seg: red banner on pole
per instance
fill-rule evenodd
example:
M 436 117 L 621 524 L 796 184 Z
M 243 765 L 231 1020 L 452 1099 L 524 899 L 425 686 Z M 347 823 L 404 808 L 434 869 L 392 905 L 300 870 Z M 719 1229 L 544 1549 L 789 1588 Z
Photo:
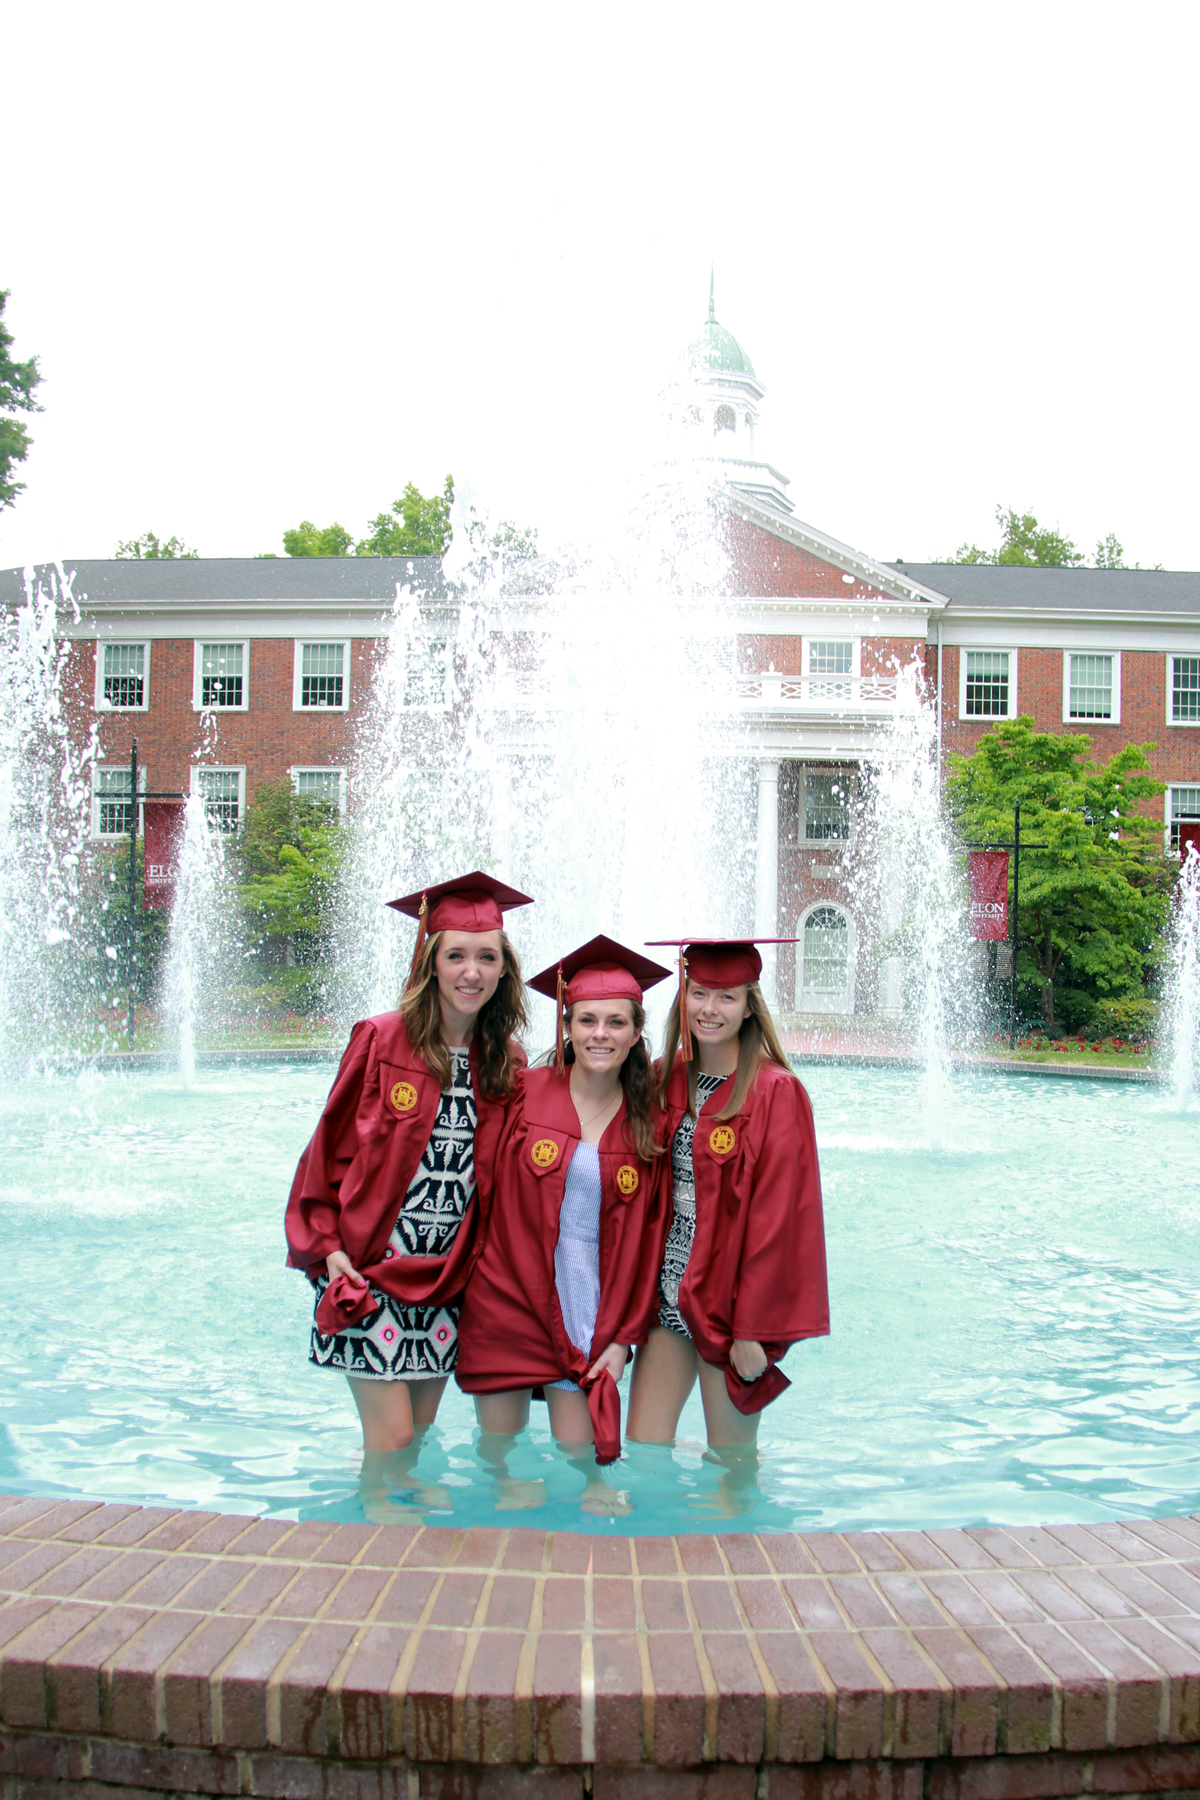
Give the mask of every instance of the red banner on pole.
M 144 888 L 143 903 L 146 908 L 169 909 L 173 897 L 177 860 L 182 841 L 185 802 L 181 800 L 144 802 Z
M 1193 848 L 1200 857 L 1200 822 L 1184 822 L 1179 825 L 1179 846 L 1181 863 L 1185 863 L 1188 859 L 1189 847 Z
M 968 869 L 971 936 L 979 940 L 1002 941 L 1009 936 L 1007 890 L 1008 884 L 1009 852 L 996 850 L 992 851 L 973 851 L 968 854 Z

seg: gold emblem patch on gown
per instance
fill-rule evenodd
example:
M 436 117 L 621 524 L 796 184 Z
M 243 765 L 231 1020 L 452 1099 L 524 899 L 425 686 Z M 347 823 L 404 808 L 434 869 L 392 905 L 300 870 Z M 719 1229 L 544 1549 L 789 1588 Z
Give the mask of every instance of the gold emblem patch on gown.
M 709 1139 L 710 1147 L 715 1154 L 722 1155 L 728 1152 L 734 1147 L 736 1140 L 735 1133 L 730 1125 L 718 1125 L 713 1128 Z
M 538 1168 L 546 1168 L 552 1165 L 558 1157 L 559 1148 L 555 1140 L 541 1139 L 533 1143 L 530 1151 L 531 1159 Z
M 406 1082 L 399 1082 L 392 1087 L 389 1097 L 392 1105 L 398 1112 L 410 1112 L 417 1103 L 417 1092 L 414 1086 Z
M 624 1195 L 631 1195 L 637 1190 L 640 1178 L 637 1169 L 630 1165 L 623 1165 L 617 1170 L 616 1181 L 618 1189 Z

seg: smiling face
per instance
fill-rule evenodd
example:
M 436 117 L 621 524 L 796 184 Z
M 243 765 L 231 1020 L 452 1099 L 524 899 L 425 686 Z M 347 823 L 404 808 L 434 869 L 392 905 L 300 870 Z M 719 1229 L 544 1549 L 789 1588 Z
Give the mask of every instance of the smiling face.
M 738 1038 L 742 1024 L 750 1015 L 751 1010 L 746 985 L 724 989 L 703 987 L 693 982 L 688 985 L 687 1004 L 689 1027 L 699 1046 L 715 1049 L 731 1046 Z
M 442 934 L 435 956 L 435 973 L 444 1021 L 448 1023 L 474 1019 L 495 993 L 503 971 L 503 950 L 500 931 L 474 933 L 446 930 Z
M 618 1071 L 640 1038 L 641 1030 L 634 1022 L 634 1002 L 627 998 L 597 1001 L 585 1000 L 574 1004 L 566 1021 L 566 1031 L 574 1051 L 576 1065 L 591 1075 Z

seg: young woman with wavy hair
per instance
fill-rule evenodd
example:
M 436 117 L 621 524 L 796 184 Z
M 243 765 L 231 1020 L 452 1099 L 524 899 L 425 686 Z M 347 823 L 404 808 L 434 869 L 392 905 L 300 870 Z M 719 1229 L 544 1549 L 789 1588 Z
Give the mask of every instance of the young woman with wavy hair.
M 410 979 L 396 1011 L 356 1023 L 320 1120 L 296 1172 L 285 1216 L 290 1265 L 305 1270 L 317 1291 L 309 1360 L 347 1375 L 360 1416 L 366 1452 L 398 1451 L 412 1442 L 415 1428 L 431 1424 L 457 1356 L 461 1294 L 480 1248 L 478 1178 L 484 1180 L 525 1056 L 514 1035 L 527 1024 L 518 960 L 503 930 L 503 911 L 528 903 L 529 898 L 477 871 L 388 904 L 419 920 Z
M 462 1313 L 458 1384 L 474 1396 L 481 1429 L 492 1438 L 512 1436 L 526 1424 L 533 1389 L 544 1388 L 553 1436 L 563 1445 L 595 1445 L 595 1461 L 609 1463 L 620 1454 L 620 1410 L 616 1387 L 631 1347 L 644 1340 L 655 1301 L 657 1259 L 644 1253 L 648 1240 L 659 1245 L 666 1218 L 660 1193 L 664 1156 L 659 1134 L 655 1074 L 644 1041 L 643 991 L 670 971 L 600 936 L 535 977 L 529 986 L 558 1000 L 557 1050 L 553 1064 L 527 1071 L 508 1115 L 496 1159 L 485 1245 L 468 1285 Z
M 709 1444 L 715 1446 L 754 1444 L 761 1409 L 790 1384 L 777 1365 L 788 1346 L 803 1338 L 828 1334 L 829 1322 L 820 1182 L 812 1114 L 806 1092 L 790 1069 L 758 980 L 762 961 L 752 940 L 699 940 L 680 948 L 680 991 L 669 1016 L 659 1074 L 671 1169 L 670 1224 L 657 1273 L 658 1314 L 634 1365 L 627 1432 L 631 1440 L 662 1443 L 673 1440 L 684 1403 L 699 1377 Z

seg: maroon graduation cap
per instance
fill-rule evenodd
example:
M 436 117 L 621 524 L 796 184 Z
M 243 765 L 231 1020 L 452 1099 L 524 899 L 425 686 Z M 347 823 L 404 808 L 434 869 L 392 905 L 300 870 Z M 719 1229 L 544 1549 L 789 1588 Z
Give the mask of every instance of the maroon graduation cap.
M 756 983 L 761 975 L 762 961 L 756 945 L 798 942 L 796 937 L 752 937 L 748 938 L 703 938 L 648 941 L 651 947 L 670 947 L 678 949 L 680 1040 L 684 1062 L 692 1060 L 692 1043 L 686 1005 L 686 983 L 688 976 L 703 987 L 729 988 Z
M 556 1001 L 556 1068 L 560 1074 L 565 1072 L 564 1010 L 582 1000 L 629 998 L 641 1004 L 645 990 L 669 976 L 670 970 L 601 934 L 562 958 L 529 980 L 530 987 Z
M 479 933 L 502 929 L 504 912 L 531 903 L 532 898 L 480 871 L 428 886 L 420 891 L 388 902 L 388 906 L 418 920 L 418 931 L 410 972 L 410 983 L 427 936 L 447 929 Z

